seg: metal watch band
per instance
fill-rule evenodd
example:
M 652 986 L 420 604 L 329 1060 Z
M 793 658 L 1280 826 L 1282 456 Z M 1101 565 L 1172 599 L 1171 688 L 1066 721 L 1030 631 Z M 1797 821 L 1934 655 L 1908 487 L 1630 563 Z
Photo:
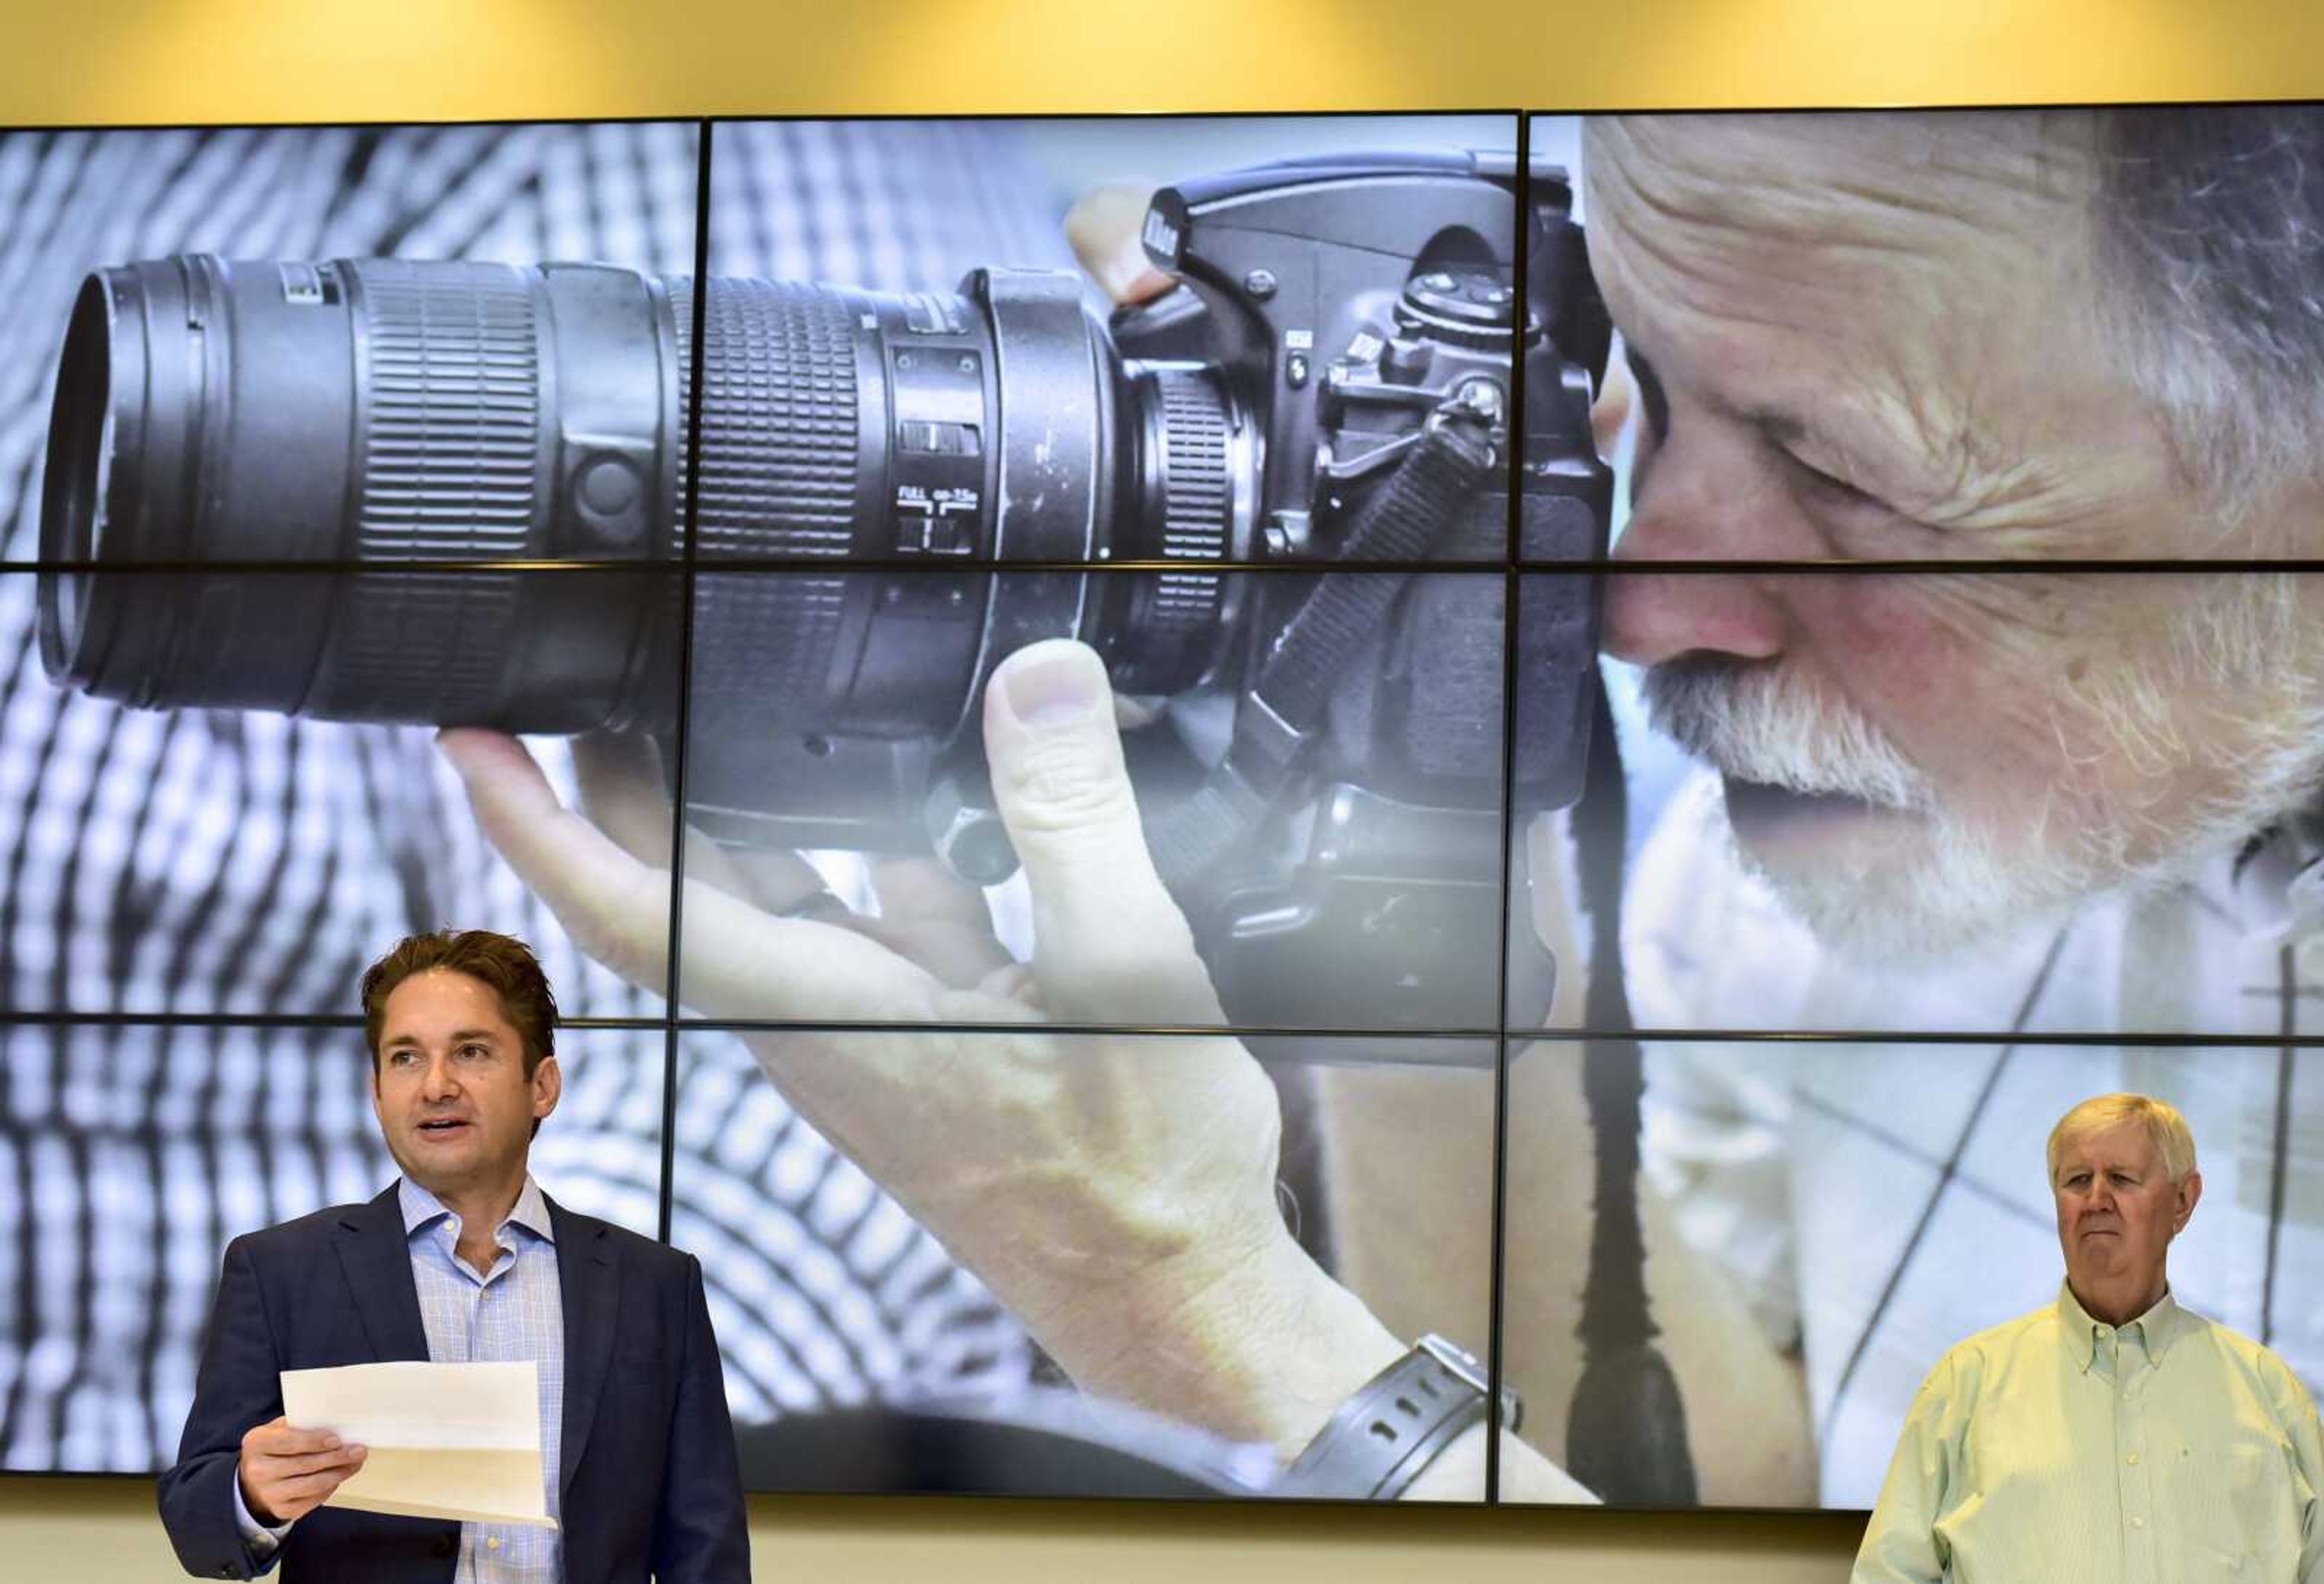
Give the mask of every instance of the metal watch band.
M 1399 1497 L 1438 1456 L 1467 1430 L 1488 1418 L 1489 1384 L 1485 1368 L 1470 1353 L 1433 1332 L 1350 1397 L 1287 1469 L 1273 1488 L 1276 1495 L 1385 1500 Z M 1515 1391 L 1503 1390 L 1503 1428 L 1516 1430 L 1523 1407 Z

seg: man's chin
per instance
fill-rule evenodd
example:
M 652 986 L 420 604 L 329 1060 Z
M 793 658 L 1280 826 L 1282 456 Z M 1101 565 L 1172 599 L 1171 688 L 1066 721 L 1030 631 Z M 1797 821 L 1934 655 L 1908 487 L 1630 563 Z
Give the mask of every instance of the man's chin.
M 441 1197 L 447 1193 L 461 1191 L 473 1183 L 493 1176 L 498 1163 L 487 1160 L 481 1151 L 473 1148 L 449 1149 L 422 1146 L 416 1148 L 400 1142 L 391 1146 L 390 1152 L 401 1175 L 416 1185 Z

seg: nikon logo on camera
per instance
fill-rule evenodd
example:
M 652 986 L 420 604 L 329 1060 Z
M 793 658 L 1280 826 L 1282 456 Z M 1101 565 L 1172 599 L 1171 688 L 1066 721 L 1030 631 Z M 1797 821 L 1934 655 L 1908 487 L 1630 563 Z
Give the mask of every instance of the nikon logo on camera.
M 1148 209 L 1143 226 L 1142 242 L 1151 256 L 1167 264 L 1175 264 L 1179 253 L 1181 237 L 1179 228 L 1157 207 Z

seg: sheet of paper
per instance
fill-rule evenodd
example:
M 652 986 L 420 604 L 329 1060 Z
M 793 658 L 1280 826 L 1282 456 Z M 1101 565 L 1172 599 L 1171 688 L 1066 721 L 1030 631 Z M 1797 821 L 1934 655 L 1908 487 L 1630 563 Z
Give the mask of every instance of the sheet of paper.
M 285 1419 L 295 1428 L 327 1429 L 369 1450 L 364 1467 L 339 1486 L 324 1505 L 397 1515 L 556 1528 L 546 1511 L 537 1365 L 525 1363 L 391 1362 L 282 1372 L 281 1381 Z

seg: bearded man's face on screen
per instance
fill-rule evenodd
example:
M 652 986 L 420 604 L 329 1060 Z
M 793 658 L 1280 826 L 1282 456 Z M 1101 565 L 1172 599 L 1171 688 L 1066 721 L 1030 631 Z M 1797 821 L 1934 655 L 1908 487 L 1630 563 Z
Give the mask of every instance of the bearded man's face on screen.
M 1632 511 L 1616 552 L 1638 575 L 1672 562 L 2078 561 L 2315 555 L 2324 508 L 2311 469 L 2268 466 L 2262 439 L 2241 434 L 2227 374 L 2165 390 L 2107 212 L 2105 124 L 2084 114 L 1620 118 L 1590 124 L 1584 151 L 1591 262 L 1628 349 L 1640 399 Z M 1646 695 L 1656 724 L 1722 774 L 1728 819 L 1740 854 L 1828 944 L 1877 958 L 1949 950 L 2120 886 L 2172 879 L 2302 803 L 2324 778 L 2324 710 L 2312 583 L 2286 574 L 2047 572 L 2033 567 L 1868 575 L 1789 570 L 1623 576 L 1609 580 L 1606 648 L 1646 668 Z

